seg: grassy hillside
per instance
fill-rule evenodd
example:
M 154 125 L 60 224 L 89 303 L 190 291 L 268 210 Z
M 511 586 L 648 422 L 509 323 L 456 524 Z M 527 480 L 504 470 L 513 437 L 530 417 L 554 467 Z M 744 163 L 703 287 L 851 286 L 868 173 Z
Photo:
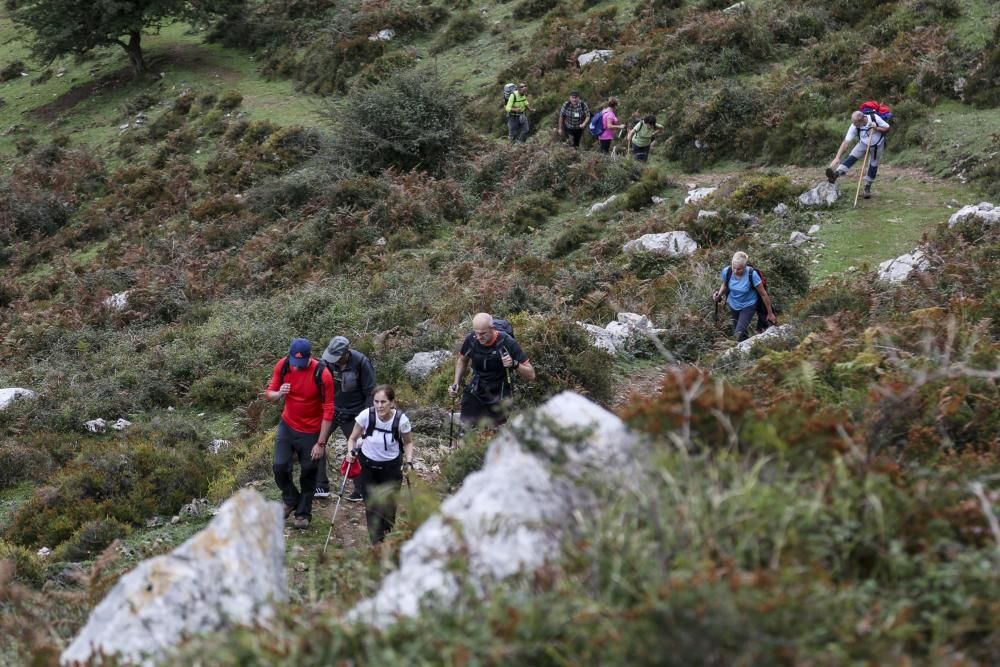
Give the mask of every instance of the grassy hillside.
M 379 382 L 392 382 L 406 411 L 445 407 L 452 366 L 413 384 L 401 370 L 414 352 L 453 348 L 481 309 L 509 318 L 538 371 L 537 382 L 519 388 L 519 407 L 531 407 L 563 388 L 581 391 L 647 433 L 659 454 L 641 490 L 610 493 L 544 578 L 514 583 L 488 603 L 470 597 L 379 633 L 343 624 L 340 614 L 391 571 L 399 546 L 464 474 L 481 464 L 482 438 L 451 451 L 430 409 L 417 430 L 422 489 L 387 550 L 369 552 L 356 507 L 348 510 L 331 562 L 315 561 L 326 525 L 290 535 L 287 561 L 294 598 L 275 627 L 191 642 L 184 664 L 651 664 L 992 664 L 999 653 L 998 542 L 990 521 L 1000 506 L 1000 397 L 997 392 L 1000 294 L 997 227 L 944 224 L 961 205 L 1000 198 L 1000 13 L 987 0 L 745 2 L 740 10 L 715 0 L 462 2 L 253 0 L 208 29 L 173 24 L 144 39 L 151 74 L 133 78 L 120 48 L 48 64 L 34 63 L 6 8 L 0 11 L 0 359 L 0 387 L 29 387 L 40 395 L 0 412 L 0 556 L 17 564 L 0 579 L 0 662 L 49 664 L 109 583 L 141 559 L 170 549 L 210 520 L 205 512 L 178 513 L 195 498 L 217 503 L 249 483 L 275 499 L 269 456 L 278 410 L 256 397 L 293 335 L 319 344 L 340 333 L 375 360 Z M 794 335 L 735 363 L 718 357 L 732 342 L 709 297 L 736 249 L 765 272 L 780 322 L 794 324 Z M 872 198 L 853 206 L 856 171 L 841 181 L 844 197 L 828 210 L 801 209 L 797 195 L 819 183 L 860 100 L 888 101 L 897 115 Z M 616 94 L 623 118 L 654 112 L 665 129 L 648 165 L 598 154 L 589 136 L 578 153 L 553 138 L 557 107 L 574 88 L 593 106 Z M 605 324 L 622 311 L 643 313 L 662 329 L 668 359 L 648 343 L 636 343 L 615 358 L 595 348 L 577 321 Z M 527 144 L 509 147 L 500 103 L 504 82 L 529 82 L 534 130 Z M 621 246 L 644 233 L 686 230 L 701 246 L 691 258 L 626 255 Z M 896 287 L 876 282 L 873 267 L 922 243 L 931 265 Z M 134 422 L 121 433 L 89 434 L 82 424 L 96 417 Z M 580 68 L 575 57 L 598 47 L 615 50 L 609 61 Z M 695 185 L 719 188 L 697 206 L 683 203 Z M 788 237 L 815 225 L 814 240 L 795 248 Z M 233 443 L 217 455 L 207 445 L 219 437 Z M 613 194 L 616 201 L 594 216 L 587 211 Z M 390 41 L 368 39 L 386 28 L 395 32 Z M 127 294 L 120 311 L 107 299 Z

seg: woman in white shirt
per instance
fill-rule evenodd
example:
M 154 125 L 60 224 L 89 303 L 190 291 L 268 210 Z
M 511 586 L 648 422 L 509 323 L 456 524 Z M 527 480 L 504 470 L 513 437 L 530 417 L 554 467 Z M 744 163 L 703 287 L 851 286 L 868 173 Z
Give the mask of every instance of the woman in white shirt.
M 402 482 L 404 464 L 412 469 L 413 453 L 412 428 L 408 417 L 395 407 L 395 390 L 389 385 L 378 385 L 373 392 L 373 407 L 359 413 L 355 420 L 355 426 L 348 440 L 348 455 L 352 458 L 359 456 L 362 469 L 359 484 L 364 502 L 368 532 L 373 544 L 379 544 L 393 527 L 397 508 L 397 498 Z

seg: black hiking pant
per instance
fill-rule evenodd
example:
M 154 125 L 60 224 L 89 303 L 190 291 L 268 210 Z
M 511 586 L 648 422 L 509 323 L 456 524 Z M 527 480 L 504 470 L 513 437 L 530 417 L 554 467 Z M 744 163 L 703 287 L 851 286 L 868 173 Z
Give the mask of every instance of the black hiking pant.
M 373 461 L 359 451 L 359 458 L 362 470 L 357 482 L 364 500 L 367 529 L 373 545 L 381 543 L 387 533 L 393 529 L 397 510 L 398 497 L 403 477 L 402 469 L 403 459 L 401 450 L 399 457 L 391 461 Z
M 574 128 L 564 127 L 564 134 L 567 139 L 571 139 L 574 148 L 579 148 L 583 132 L 583 128 Z
M 475 426 L 482 420 L 489 420 L 494 427 L 504 424 L 507 420 L 513 398 L 510 386 L 505 382 L 495 386 L 485 386 L 478 378 L 474 378 L 465 389 L 462 396 L 460 411 L 460 419 L 464 424 Z
M 317 462 L 311 459 L 311 450 L 318 440 L 319 433 L 304 433 L 296 431 L 280 420 L 275 439 L 273 470 L 276 483 L 282 493 L 284 505 L 291 508 L 295 516 L 311 518 L 311 510 L 316 484 Z M 300 462 L 300 489 L 296 488 L 292 478 L 293 467 L 295 458 Z
M 767 311 L 762 299 L 758 296 L 756 304 L 737 310 L 730 307 L 730 313 L 733 321 L 734 329 L 734 334 L 739 343 L 749 338 L 748 329 L 754 314 L 757 313 L 757 333 L 761 333 L 767 329 L 769 325 L 767 321 Z

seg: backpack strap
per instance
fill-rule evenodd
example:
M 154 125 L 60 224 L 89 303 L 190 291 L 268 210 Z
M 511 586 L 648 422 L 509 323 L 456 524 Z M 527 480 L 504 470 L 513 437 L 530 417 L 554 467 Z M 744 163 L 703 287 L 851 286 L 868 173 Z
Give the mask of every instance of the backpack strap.
M 391 428 L 392 437 L 399 447 L 402 453 L 402 443 L 400 435 L 400 422 L 402 413 L 397 407 Z
M 365 433 L 365 438 L 369 438 L 373 435 L 375 428 L 375 422 L 376 418 L 375 411 L 375 407 L 368 408 L 368 420 Z
M 286 355 L 283 361 L 279 376 L 279 383 L 283 384 L 288 373 L 290 369 L 290 358 Z

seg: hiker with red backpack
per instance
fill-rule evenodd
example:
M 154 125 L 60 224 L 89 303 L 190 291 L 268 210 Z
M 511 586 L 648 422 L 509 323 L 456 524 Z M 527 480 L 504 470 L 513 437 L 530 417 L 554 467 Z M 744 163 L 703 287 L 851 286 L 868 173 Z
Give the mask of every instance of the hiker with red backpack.
M 759 270 L 748 264 L 748 255 L 741 251 L 735 253 L 730 264 L 721 271 L 722 283 L 717 291 L 712 296 L 717 304 L 725 297 L 732 317 L 736 339 L 741 342 L 749 337 L 748 328 L 755 313 L 758 317 L 757 332 L 761 333 L 777 321 L 766 288 L 766 282 Z
M 393 529 L 397 508 L 397 498 L 404 475 L 404 468 L 408 470 L 413 467 L 413 450 L 412 427 L 409 418 L 396 407 L 394 387 L 387 385 L 380 385 L 375 388 L 371 408 L 362 411 L 357 415 L 352 433 L 348 439 L 348 457 L 350 461 L 357 457 L 361 464 L 361 474 L 357 481 L 365 504 L 366 524 L 372 544 L 376 545 L 382 542 L 386 534 Z
M 271 380 L 264 394 L 268 401 L 285 401 L 275 438 L 273 472 L 275 480 L 282 493 L 285 519 L 294 513 L 294 527 L 304 529 L 309 527 L 319 459 L 323 458 L 331 429 L 334 412 L 334 386 L 330 371 L 311 357 L 311 344 L 306 338 L 294 338 L 286 356 L 278 360 L 274 367 Z M 300 465 L 300 488 L 296 488 L 292 478 L 293 461 L 296 457 Z
M 612 141 L 614 140 L 616 130 L 622 130 L 625 126 L 619 120 L 615 113 L 618 105 L 618 100 L 614 97 L 610 97 L 607 102 L 604 108 L 595 114 L 591 120 L 589 128 L 591 133 L 599 142 L 601 153 L 609 154 Z
M 475 425 L 482 419 L 489 420 L 495 427 L 503 424 L 513 400 L 513 376 L 529 382 L 534 380 L 535 372 L 526 354 L 514 338 L 512 326 L 505 320 L 495 320 L 489 313 L 479 313 L 473 319 L 473 331 L 467 335 L 457 356 L 454 382 L 448 389 L 452 397 L 457 396 L 461 382 L 467 370 L 472 367 L 472 379 L 463 391 L 460 411 L 462 423 Z
M 864 174 L 864 199 L 871 198 L 871 187 L 876 177 L 879 165 L 884 153 L 886 142 L 886 134 L 890 129 L 889 121 L 892 117 L 892 113 L 888 106 L 874 101 L 866 101 L 851 115 L 851 122 L 846 135 L 835 156 L 826 170 L 826 175 L 829 182 L 834 183 L 840 176 L 845 175 L 857 160 L 867 160 L 867 170 Z M 840 157 L 855 140 L 857 142 L 846 159 L 841 164 Z M 864 162 L 861 169 L 865 169 Z

